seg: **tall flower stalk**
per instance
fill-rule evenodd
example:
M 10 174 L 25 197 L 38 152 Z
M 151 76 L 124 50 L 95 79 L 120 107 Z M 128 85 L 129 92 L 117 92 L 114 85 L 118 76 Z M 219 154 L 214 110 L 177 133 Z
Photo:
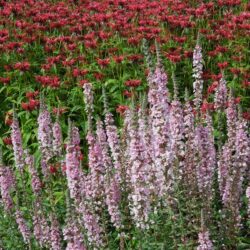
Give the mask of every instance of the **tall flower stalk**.
M 193 54 L 193 76 L 194 80 L 193 84 L 194 96 L 194 104 L 196 108 L 196 111 L 199 111 L 200 106 L 202 102 L 203 83 L 203 77 L 202 79 L 203 69 L 203 65 L 202 58 L 203 60 L 202 53 L 202 49 L 200 43 L 200 36 L 198 33 L 197 42 Z
M 20 129 L 17 115 L 15 110 L 14 109 L 13 117 L 13 121 L 11 125 L 11 136 L 14 153 L 15 161 L 16 168 L 17 167 L 21 172 L 25 164 L 24 161 L 24 152 L 22 142 L 22 138 Z

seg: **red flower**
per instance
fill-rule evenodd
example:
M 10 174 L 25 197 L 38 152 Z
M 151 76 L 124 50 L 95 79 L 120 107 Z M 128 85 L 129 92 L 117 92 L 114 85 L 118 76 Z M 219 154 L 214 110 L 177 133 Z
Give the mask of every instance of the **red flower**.
M 214 110 L 214 104 L 213 103 L 209 103 L 205 100 L 202 105 L 201 107 L 201 111 L 204 113 L 205 113 L 209 110 Z
M 182 37 L 174 37 L 173 40 L 179 43 L 184 43 L 187 39 L 188 38 L 184 36 Z
M 128 106 L 123 105 L 119 105 L 116 109 L 116 112 L 120 113 L 122 116 L 127 109 L 128 111 Z
M 97 79 L 95 80 L 102 80 L 104 78 L 104 74 L 97 72 L 93 74 L 95 75 L 93 76 Z
M 221 70 L 226 68 L 228 66 L 228 62 L 224 62 L 216 64 L 218 65 L 218 66 Z
M 114 60 L 116 63 L 121 63 L 124 59 L 124 57 L 122 56 L 116 56 L 115 55 Z
M 14 120 L 9 118 L 5 120 L 5 124 L 9 126 L 11 126 L 11 125 L 13 121 Z
M 95 49 L 97 46 L 97 41 L 95 40 L 91 40 L 93 41 L 85 41 L 84 44 L 86 48 L 88 48 Z
M 0 77 L 0 83 L 4 83 L 2 84 L 7 85 L 9 82 L 10 84 L 10 77 Z
M 26 92 L 26 97 L 30 99 L 31 98 L 33 98 L 39 95 L 39 91 L 37 90 L 38 91 L 30 92 Z
M 79 86 L 82 87 L 83 87 L 84 84 L 90 82 L 88 80 L 84 79 L 79 81 Z
M 29 70 L 30 66 L 30 63 L 28 62 L 19 62 L 14 65 L 14 69 L 19 69 L 17 70 L 25 71 Z
M 218 45 L 215 50 L 216 51 L 222 53 L 224 53 L 228 51 L 228 48 Z
M 85 76 L 88 72 L 88 70 L 83 70 L 85 69 L 81 70 L 77 68 L 75 69 L 73 69 L 73 76 L 76 77 L 81 76 Z
M 81 153 L 80 152 L 79 159 L 81 162 L 84 158 L 84 155 Z
M 126 90 L 123 92 L 123 95 L 129 98 L 133 95 L 132 94 L 130 91 Z
M 192 58 L 193 54 L 193 52 L 191 51 L 184 51 L 184 57 L 187 58 Z
M 244 88 L 245 87 L 246 88 L 250 86 L 250 81 L 246 80 L 244 80 L 242 84 Z
M 230 71 L 235 75 L 239 75 L 241 72 L 241 70 L 236 68 L 231 68 Z
M 54 87 L 56 88 L 60 86 L 60 81 L 58 77 L 56 76 L 37 76 L 35 77 L 36 81 L 37 81 L 42 84 L 42 86 L 46 87 L 47 86 Z
M 34 99 L 30 99 L 29 102 L 29 109 L 30 111 L 35 109 L 35 108 L 39 106 L 39 101 Z
M 22 108 L 27 111 L 31 111 L 38 107 L 39 105 L 39 100 L 31 99 L 30 98 L 28 103 L 22 102 L 21 105 Z
M 132 79 L 134 80 L 129 80 L 125 82 L 125 86 L 132 87 L 136 87 L 140 85 L 141 85 L 141 80 L 140 80 Z
M 27 111 L 29 110 L 29 103 L 22 102 L 21 105 L 22 108 Z
M 237 104 L 239 104 L 241 100 L 241 97 L 238 97 L 234 99 L 234 103 Z
M 97 63 L 102 67 L 105 67 L 109 65 L 110 61 L 110 59 L 108 58 L 106 59 L 97 59 Z
M 222 75 L 223 74 L 217 74 L 219 75 L 213 74 L 211 74 L 211 79 L 213 79 L 215 81 L 219 81 L 221 79 Z
M 250 120 L 250 112 L 244 112 L 242 115 L 244 119 L 249 120 Z
M 6 137 L 2 139 L 4 140 L 3 141 L 5 145 L 12 145 L 12 141 L 10 137 Z
M 209 86 L 207 92 L 209 94 L 213 93 L 217 87 L 218 86 L 218 82 L 216 81 L 212 83 L 213 84 Z
M 63 166 L 61 167 L 63 172 L 66 172 L 66 164 L 63 164 L 65 165 L 61 165 Z
M 26 97 L 29 98 L 33 98 L 34 95 L 33 94 L 35 93 L 31 92 L 26 92 Z
M 140 60 L 144 57 L 142 55 L 134 54 L 135 55 L 131 55 L 127 56 L 128 60 L 133 61 L 131 62 L 135 62 Z
M 57 172 L 57 168 L 55 166 L 51 165 L 50 164 L 49 169 L 50 173 L 54 174 L 55 173 Z
M 68 50 L 71 51 L 75 50 L 77 46 L 76 44 L 69 44 L 67 47 Z
M 53 108 L 53 112 L 54 114 L 58 114 L 61 115 L 67 111 L 67 108 Z
M 140 42 L 140 37 L 132 37 L 128 39 L 128 44 L 135 45 L 135 46 L 139 44 Z

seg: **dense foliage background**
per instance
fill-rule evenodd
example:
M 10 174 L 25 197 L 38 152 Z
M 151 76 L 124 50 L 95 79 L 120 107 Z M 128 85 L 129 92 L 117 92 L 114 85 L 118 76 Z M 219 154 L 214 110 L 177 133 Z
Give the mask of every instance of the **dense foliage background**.
M 43 182 L 42 195 L 42 206 L 49 221 L 53 221 L 49 215 L 56 215 L 60 225 L 64 225 L 67 211 L 67 178 L 62 170 L 64 157 L 70 136 L 68 119 L 80 130 L 79 156 L 84 174 L 89 172 L 89 156 L 90 144 L 86 136 L 90 129 L 88 116 L 93 116 L 93 131 L 97 128 L 96 121 L 105 119 L 107 111 L 112 112 L 121 141 L 124 134 L 125 118 L 124 112 L 128 107 L 143 106 L 143 101 L 150 92 L 150 75 L 161 58 L 161 64 L 168 76 L 165 85 L 169 90 L 168 102 L 172 102 L 176 93 L 182 103 L 185 99 L 185 90 L 189 93 L 187 99 L 194 108 L 195 90 L 193 84 L 195 77 L 193 71 L 194 63 L 193 54 L 197 41 L 202 49 L 203 79 L 203 88 L 202 103 L 196 111 L 201 117 L 207 113 L 212 114 L 214 145 L 219 154 L 222 147 L 228 140 L 228 128 L 226 111 L 231 100 L 224 101 L 221 107 L 216 107 L 214 100 L 220 82 L 223 77 L 228 91 L 232 93 L 232 101 L 240 106 L 239 111 L 246 125 L 245 132 L 249 131 L 250 109 L 250 76 L 249 67 L 250 3 L 242 0 L 220 0 L 216 1 L 166 0 L 159 1 L 141 0 L 66 1 L 0 0 L 0 143 L 2 147 L 4 166 L 10 166 L 15 173 L 17 181 L 16 188 L 12 193 L 14 206 L 23 213 L 29 228 L 32 228 L 31 212 L 36 199 L 31 186 L 32 175 L 26 168 L 24 172 L 17 171 L 11 136 L 11 125 L 15 116 L 19 123 L 22 139 L 22 147 L 34 156 L 36 169 Z M 195 249 L 198 245 L 198 235 L 203 218 L 199 195 L 187 201 L 182 183 L 176 183 L 174 199 L 171 209 L 163 204 L 156 208 L 158 213 L 152 213 L 154 223 L 150 230 L 139 230 L 128 218 L 123 247 L 127 249 Z M 209 227 L 216 249 L 250 249 L 247 219 L 247 198 L 245 194 L 249 179 L 246 178 L 240 200 L 243 223 L 239 230 L 226 237 L 225 229 L 217 228 L 225 215 L 219 213 L 222 207 L 219 191 L 213 199 L 213 221 Z M 59 121 L 62 131 L 63 143 L 65 147 L 59 155 L 48 162 L 49 176 L 44 176 L 41 167 L 41 147 L 38 136 L 39 118 L 42 99 L 46 104 L 51 116 L 52 122 Z M 21 235 L 17 228 L 16 219 L 12 216 L 14 210 L 6 212 L 1 201 L 0 214 L 0 249 L 26 249 L 29 244 L 30 249 L 42 249 L 34 239 L 30 244 L 23 243 Z M 112 223 L 108 223 L 105 249 L 118 249 L 121 240 L 120 232 Z M 83 87 L 88 83 L 92 84 L 94 99 L 92 114 L 84 101 Z M 152 112 L 150 101 L 145 106 L 145 118 Z M 122 208 L 126 217 L 127 198 L 123 197 Z M 215 180 L 213 190 L 217 190 L 219 185 Z M 94 246 L 86 245 L 87 250 Z M 192 216 L 186 216 L 193 210 Z M 104 102 L 107 107 L 104 113 Z M 104 217 L 110 218 L 107 212 Z

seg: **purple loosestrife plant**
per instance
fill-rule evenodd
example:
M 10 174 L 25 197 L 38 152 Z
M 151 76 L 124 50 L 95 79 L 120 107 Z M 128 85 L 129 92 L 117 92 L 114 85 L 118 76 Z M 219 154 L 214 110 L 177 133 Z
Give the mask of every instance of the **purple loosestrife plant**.
M 108 111 L 105 115 L 105 122 L 107 134 L 107 139 L 109 146 L 112 158 L 114 163 L 114 167 L 116 172 L 117 181 L 121 182 L 121 174 L 120 155 L 120 143 L 119 139 L 118 130 L 116 126 L 114 124 L 113 115 L 109 112 Z
M 236 130 L 237 112 L 235 103 L 234 102 L 233 93 L 232 95 L 232 90 L 230 89 L 228 100 L 228 106 L 226 110 L 227 126 L 227 134 L 228 142 L 230 147 L 233 147 L 235 141 L 236 131 Z
M 53 250 L 61 250 L 62 248 L 61 241 L 61 237 L 60 226 L 55 216 L 56 215 L 51 215 L 51 219 L 50 217 L 51 223 L 50 232 L 51 248 Z
M 65 224 L 63 228 L 63 237 L 66 242 L 67 242 L 66 250 L 75 250 L 73 249 L 85 250 L 84 243 L 84 236 L 82 230 L 82 228 L 80 222 L 79 217 L 75 208 L 70 201 L 68 192 L 67 191 L 66 198 L 66 217 Z
M 40 112 L 38 118 L 38 138 L 39 146 L 41 153 L 41 163 L 42 173 L 46 179 L 49 175 L 49 168 L 48 164 L 49 160 L 53 157 L 54 153 L 53 152 L 53 146 L 52 141 L 53 137 L 52 128 L 52 123 L 49 111 L 48 111 L 43 99 L 42 97 L 40 101 L 41 102 L 40 107 Z
M 236 155 L 233 153 L 237 150 L 236 147 L 237 112 L 236 107 L 233 100 L 232 93 L 230 92 L 228 103 L 228 106 L 226 110 L 227 122 L 227 137 L 228 135 L 227 141 L 223 147 L 222 149 L 221 158 L 218 163 L 219 167 L 219 176 L 218 174 L 222 199 L 222 200 L 225 206 L 230 203 L 231 191 L 233 185 L 235 173 L 236 169 L 234 169 L 234 165 L 236 162 Z
M 235 160 L 233 154 L 234 151 L 236 150 L 235 145 L 236 135 L 236 131 L 237 113 L 236 106 L 233 99 L 232 90 L 230 90 L 228 100 L 228 106 L 226 110 L 227 124 L 227 139 L 226 143 L 222 147 L 222 149 L 220 153 L 220 157 L 218 161 L 218 179 L 221 197 L 224 204 L 226 204 L 229 199 L 230 193 L 230 186 L 232 186 L 232 178 L 229 178 L 231 170 L 233 166 Z
M 13 117 L 13 121 L 11 125 L 11 138 L 14 152 L 15 164 L 18 169 L 22 170 L 25 164 L 24 163 L 24 152 L 22 144 L 22 140 L 21 133 L 17 116 L 16 112 L 14 111 Z
M 138 130 L 138 120 L 132 112 L 131 122 L 132 122 L 129 132 L 130 135 L 129 152 L 131 167 L 130 184 L 131 182 L 131 193 L 129 198 L 130 200 L 130 206 L 131 210 L 130 210 L 136 226 L 141 229 L 145 229 L 149 228 L 149 215 L 151 210 L 150 195 L 149 185 L 148 181 L 150 168 L 147 162 L 145 162 L 143 151 L 142 141 L 139 135 Z
M 52 129 L 53 133 L 53 150 L 55 155 L 60 156 L 61 156 L 62 150 L 63 140 L 61 128 L 60 124 L 58 120 L 57 118 L 57 120 L 53 125 Z
M 247 132 L 247 127 L 246 122 L 242 118 L 240 114 L 236 124 L 236 134 L 235 147 L 236 151 L 234 157 L 234 161 L 232 165 L 227 178 L 226 187 L 225 186 L 226 192 L 230 193 L 227 198 L 227 200 L 224 200 L 226 206 L 230 211 L 232 215 L 232 220 L 235 228 L 239 228 L 241 225 L 241 217 L 240 213 L 241 201 L 241 197 L 243 193 L 242 187 L 244 178 L 246 177 L 247 166 L 249 166 L 249 162 L 250 142 Z
M 38 118 L 38 139 L 41 152 L 43 158 L 46 164 L 47 164 L 49 160 L 53 157 L 53 148 L 52 139 L 53 141 L 52 123 L 49 111 L 48 111 L 46 106 L 41 99 L 41 103 L 40 112 Z
M 107 140 L 107 136 L 103 126 L 103 124 L 101 120 L 98 120 L 97 123 L 96 136 L 97 134 L 97 140 L 101 148 L 103 158 L 103 162 L 105 169 L 105 173 L 111 174 L 110 173 L 111 168 L 112 170 L 113 164 L 111 158 L 109 154 L 109 148 Z
M 124 129 L 124 134 L 126 135 L 124 145 L 124 151 L 125 158 L 124 156 L 125 164 L 125 172 L 126 178 L 123 180 L 126 182 L 127 190 L 128 188 L 130 193 L 131 189 L 131 181 L 130 183 L 131 177 L 131 166 L 132 166 L 130 154 L 130 148 L 129 148 L 131 137 L 130 131 L 132 131 L 132 117 L 131 110 L 129 109 L 127 109 L 124 114 L 124 125 L 123 123 Z
M 14 187 L 15 186 L 15 182 L 13 172 L 10 167 L 6 166 L 2 166 L 0 163 L 0 187 L 1 195 L 4 207 L 7 213 L 12 208 L 14 203 L 12 198 L 11 195 L 11 191 Z
M 193 84 L 194 96 L 194 104 L 196 108 L 197 112 L 199 110 L 202 102 L 203 83 L 202 75 L 203 73 L 202 53 L 202 49 L 200 45 L 200 38 L 198 34 L 197 42 L 193 54 L 193 76 L 194 80 Z
M 29 155 L 26 151 L 26 155 L 25 162 L 27 166 L 28 164 L 30 175 L 31 173 L 31 184 L 33 192 L 37 197 L 40 194 L 42 186 L 42 184 L 34 165 L 34 156 Z
M 215 106 L 214 104 L 215 109 L 223 109 L 225 107 L 227 100 L 227 90 L 226 81 L 223 74 L 220 80 L 215 93 L 214 102 Z
M 206 230 L 204 230 L 199 233 L 198 237 L 199 247 L 198 245 L 197 250 L 211 250 L 215 249 L 213 247 L 212 241 L 211 243 L 209 232 Z
M 88 120 L 88 129 L 91 130 L 92 130 L 92 126 L 93 112 L 94 111 L 93 104 L 94 99 L 93 95 L 92 84 L 90 83 L 86 83 L 83 85 L 84 99 L 85 105 L 85 109 L 87 114 Z
M 183 113 L 184 134 L 185 144 L 184 164 L 183 169 L 183 175 L 184 181 L 187 185 L 190 192 L 195 190 L 197 181 L 196 180 L 196 175 L 194 169 L 196 168 L 195 163 L 195 132 L 195 119 L 192 106 L 191 105 L 189 100 L 188 99 L 188 94 L 186 89 L 185 98 L 185 103 Z
M 87 136 L 88 143 L 89 149 L 88 155 L 90 172 L 89 175 L 89 197 L 90 195 L 95 210 L 98 211 L 103 208 L 104 202 L 104 179 L 105 171 L 102 152 L 101 147 L 98 141 L 95 136 L 94 136 L 89 132 Z
M 80 143 L 80 138 L 78 128 L 73 125 L 69 122 L 69 127 L 68 140 L 69 140 L 66 147 L 66 177 L 69 190 L 71 198 L 76 200 L 79 201 L 81 200 L 80 195 L 80 179 L 81 175 L 80 170 L 80 159 L 79 161 L 80 151 L 79 145 Z
M 80 203 L 79 208 L 79 210 L 82 216 L 82 222 L 86 231 L 87 236 L 89 244 L 95 248 L 95 247 L 98 249 L 104 246 L 103 234 L 104 232 L 103 228 L 100 225 L 100 219 L 99 215 L 96 214 L 94 210 L 95 210 L 91 205 L 89 201 L 84 200 Z
M 115 171 L 114 170 L 115 173 L 114 178 L 117 178 L 117 180 L 120 184 L 122 178 L 121 173 L 121 165 L 120 160 L 121 156 L 120 145 L 120 140 L 117 126 L 115 124 L 114 119 L 112 113 L 108 111 L 107 97 L 106 94 L 104 86 L 103 89 L 104 109 L 105 117 L 104 121 L 106 132 L 107 141 L 108 145 L 108 149 L 106 150 L 110 151 L 111 159 L 109 159 L 113 161 L 113 167 Z
M 120 198 L 120 189 L 117 178 L 116 179 L 117 173 L 113 173 L 113 164 L 111 158 L 109 154 L 109 150 L 106 133 L 105 133 L 102 122 L 98 119 L 97 126 L 97 138 L 102 150 L 103 162 L 105 169 L 104 183 L 105 189 L 105 200 L 111 219 L 111 221 L 117 229 L 121 229 L 121 216 L 119 208 Z
M 250 186 L 248 186 L 246 190 L 246 195 L 248 202 L 248 216 L 250 219 Z
M 149 185 L 150 195 L 153 200 L 155 200 L 157 194 L 155 188 L 156 179 L 155 178 L 155 164 L 153 160 L 153 148 L 151 144 L 152 136 L 151 138 L 149 123 L 147 113 L 146 115 L 145 103 L 142 103 L 142 106 L 139 108 L 138 113 L 138 134 L 140 138 L 141 142 L 142 152 L 143 158 L 146 165 L 147 173 L 147 177 L 145 177 L 147 180 L 147 184 Z
M 181 102 L 178 99 L 178 93 L 176 80 L 174 75 L 173 77 L 174 87 L 174 99 L 171 103 L 170 115 L 169 119 L 170 129 L 170 165 L 172 166 L 170 170 L 174 176 L 174 178 L 181 178 L 183 170 L 183 158 L 185 153 L 184 148 L 184 125 L 183 110 Z M 177 167 L 179 169 L 173 169 Z
M 22 235 L 23 239 L 25 243 L 30 243 L 31 237 L 31 232 L 27 225 L 26 221 L 25 221 L 22 213 L 18 208 L 15 213 L 15 216 L 18 227 L 19 230 Z
M 33 226 L 33 233 L 36 239 L 41 247 L 46 247 L 50 246 L 50 228 L 48 224 L 47 220 L 41 208 L 41 206 L 40 201 L 36 200 L 34 204 Z
M 86 138 L 88 145 L 88 157 L 90 172 L 85 179 L 84 188 L 84 192 L 85 196 L 79 206 L 79 210 L 82 216 L 83 224 L 87 232 L 88 240 L 90 244 L 95 248 L 99 248 L 104 246 L 104 242 L 103 237 L 104 230 L 101 224 L 100 225 L 101 219 L 98 213 L 102 213 L 105 206 L 105 202 L 104 198 L 105 190 L 104 180 L 105 172 L 105 163 L 103 157 L 101 145 L 98 140 L 94 134 L 92 126 L 93 112 L 94 108 L 93 107 L 94 96 L 93 98 L 92 84 L 86 82 L 83 87 L 84 89 L 84 93 L 85 109 L 87 114 L 88 120 L 88 130 Z
M 222 148 L 222 149 L 219 156 L 218 163 L 218 179 L 220 194 L 222 198 L 222 201 L 225 203 L 229 196 L 228 190 L 226 190 L 226 185 L 229 172 L 230 169 L 232 164 L 232 156 L 230 148 L 228 143 L 226 143 Z
M 169 121 L 168 123 L 169 115 L 168 90 L 166 86 L 167 82 L 167 76 L 162 66 L 157 64 L 154 74 L 150 74 L 148 78 L 149 90 L 148 96 L 148 100 L 150 107 L 149 113 L 150 117 L 150 124 L 152 132 L 152 142 L 154 155 L 153 156 L 155 164 L 155 170 L 154 170 L 156 177 L 156 185 L 157 191 L 159 198 L 160 198 L 166 194 L 166 182 L 165 173 L 168 168 L 169 160 L 168 148 L 169 136 Z
M 208 127 L 205 127 L 201 125 L 200 125 L 196 128 L 195 135 L 195 139 L 197 150 L 197 165 L 196 169 L 198 185 L 199 189 L 201 195 L 206 197 L 206 199 L 212 199 L 211 195 L 212 179 L 214 173 L 215 167 L 216 153 L 212 139 L 211 132 L 210 132 Z

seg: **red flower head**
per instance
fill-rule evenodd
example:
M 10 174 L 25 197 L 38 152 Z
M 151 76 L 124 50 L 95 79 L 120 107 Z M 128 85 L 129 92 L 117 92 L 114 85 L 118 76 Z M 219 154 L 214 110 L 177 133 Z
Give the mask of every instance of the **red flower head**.
M 39 100 L 31 99 L 29 101 L 29 109 L 30 111 L 33 110 L 39 106 Z
M 84 79 L 79 81 L 79 86 L 82 87 L 83 87 L 83 85 L 89 82 L 88 80 Z
M 141 80 L 133 79 L 134 80 L 129 80 L 125 82 L 125 86 L 132 87 L 136 87 L 140 85 L 141 85 Z
M 121 63 L 124 59 L 124 57 L 122 56 L 116 56 L 115 55 L 114 60 L 116 63 Z
M 50 173 L 53 174 L 57 172 L 57 170 L 56 166 L 50 165 L 49 168 Z
M 2 139 L 4 140 L 3 141 L 5 145 L 12 145 L 12 141 L 10 137 L 6 137 Z
M 22 108 L 27 111 L 29 110 L 29 103 L 22 102 L 21 105 Z
M 97 59 L 97 63 L 102 67 L 105 67 L 109 65 L 110 61 L 110 59 L 108 58 L 106 59 Z
M 234 103 L 237 104 L 239 104 L 241 100 L 241 97 L 238 97 L 234 99 Z
M 130 91 L 126 90 L 123 92 L 123 95 L 129 98 L 133 95 L 132 94 Z
M 26 92 L 26 96 L 28 99 L 33 98 L 39 95 L 39 91 L 37 90 L 38 91 L 30 92 Z
M 102 80 L 104 78 L 104 74 L 97 72 L 93 74 L 95 75 L 93 76 L 97 79 L 95 80 Z
M 14 69 L 17 69 L 21 71 L 25 71 L 29 70 L 30 66 L 30 63 L 28 62 L 19 62 L 14 65 Z
M 214 104 L 212 103 L 208 103 L 205 99 L 201 107 L 202 114 L 203 113 L 205 113 L 209 110 L 214 110 Z
M 127 109 L 128 111 L 128 106 L 123 105 L 119 105 L 116 109 L 116 112 L 121 114 L 122 116 Z
M 213 93 L 217 87 L 218 85 L 218 81 L 216 81 L 212 83 L 213 84 L 209 86 L 207 92 L 209 94 Z
M 244 119 L 249 120 L 250 122 L 250 112 L 244 112 L 242 115 Z
M 79 159 L 81 162 L 84 158 L 84 155 L 81 153 L 80 152 Z
M 241 72 L 241 70 L 236 68 L 231 68 L 230 71 L 235 75 L 239 75 Z
M 10 83 L 10 78 L 8 77 L 0 77 L 0 83 L 4 83 L 2 84 L 6 85 Z
M 59 108 L 53 108 L 53 113 L 56 115 L 57 114 L 61 115 L 67 111 L 67 108 L 63 107 Z
M 218 66 L 221 70 L 225 69 L 228 65 L 228 62 L 224 62 L 216 64 L 218 65 Z

